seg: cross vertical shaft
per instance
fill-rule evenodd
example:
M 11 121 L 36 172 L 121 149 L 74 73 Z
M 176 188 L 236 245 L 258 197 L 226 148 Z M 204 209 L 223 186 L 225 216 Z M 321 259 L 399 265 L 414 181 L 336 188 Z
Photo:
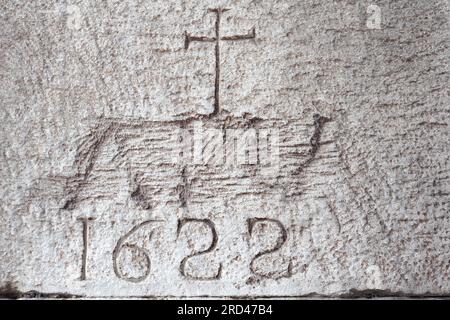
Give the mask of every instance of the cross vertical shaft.
M 213 112 L 210 116 L 214 116 L 219 113 L 220 103 L 220 23 L 221 13 L 229 9 L 210 9 L 209 12 L 215 12 L 216 14 L 215 33 L 216 37 L 215 52 L 215 83 L 214 104 L 214 108 Z

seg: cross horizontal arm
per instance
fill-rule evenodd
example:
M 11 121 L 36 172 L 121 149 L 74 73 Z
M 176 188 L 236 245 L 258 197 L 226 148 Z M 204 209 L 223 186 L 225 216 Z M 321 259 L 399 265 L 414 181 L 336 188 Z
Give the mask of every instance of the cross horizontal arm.
M 185 36 L 185 49 L 188 49 L 191 42 L 215 42 L 216 40 L 216 38 L 215 37 L 197 36 L 193 36 L 189 35 L 186 31 Z
M 222 13 L 231 10 L 228 8 L 210 8 L 212 9 L 208 9 L 208 12 Z
M 254 27 L 252 30 L 247 33 L 249 34 L 243 35 L 239 35 L 227 36 L 221 37 L 221 40 L 226 40 L 230 41 L 237 40 L 243 40 L 252 39 L 256 38 L 256 32 Z

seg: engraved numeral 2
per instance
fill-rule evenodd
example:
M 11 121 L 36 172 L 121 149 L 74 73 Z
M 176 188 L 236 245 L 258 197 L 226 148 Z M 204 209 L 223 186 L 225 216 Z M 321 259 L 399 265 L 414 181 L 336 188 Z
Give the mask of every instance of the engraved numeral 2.
M 218 241 L 218 236 L 214 224 L 211 220 L 207 219 L 197 219 L 187 218 L 178 221 L 177 234 L 178 237 L 181 231 L 181 230 L 186 224 L 193 223 L 200 223 L 205 225 L 211 230 L 212 236 L 212 240 L 210 246 L 206 249 L 202 251 L 196 251 L 191 254 L 187 256 L 181 261 L 180 266 L 180 271 L 181 275 L 189 279 L 198 280 L 215 280 L 221 278 L 222 266 L 220 263 L 215 275 L 208 277 L 202 277 L 194 276 L 187 274 L 186 269 L 185 271 L 186 264 L 190 258 L 197 256 L 203 255 L 212 252 L 216 248 Z
M 256 224 L 273 224 L 277 226 L 280 232 L 280 234 L 275 245 L 272 248 L 264 250 L 258 253 L 252 260 L 250 264 L 250 268 L 253 274 L 257 275 L 264 278 L 273 278 L 271 279 L 287 278 L 292 276 L 292 264 L 290 260 L 286 270 L 279 271 L 261 272 L 255 267 L 255 262 L 263 256 L 273 253 L 281 249 L 287 240 L 287 232 L 285 228 L 281 222 L 277 220 L 273 219 L 265 218 L 249 218 L 247 222 L 249 236 L 252 237 L 253 231 Z

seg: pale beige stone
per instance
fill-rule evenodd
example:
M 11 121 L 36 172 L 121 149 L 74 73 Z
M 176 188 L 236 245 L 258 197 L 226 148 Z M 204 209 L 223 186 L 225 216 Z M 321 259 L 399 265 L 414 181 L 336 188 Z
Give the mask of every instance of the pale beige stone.
M 160 297 L 287 296 L 356 296 L 368 293 L 384 295 L 446 295 L 450 294 L 449 139 L 449 1 L 331 1 L 327 0 L 199 1 L 24 1 L 2 0 L 0 26 L 1 169 L 0 174 L 0 293 L 7 296 Z M 195 41 L 215 38 L 217 13 L 210 8 L 230 8 L 221 14 L 219 66 L 216 62 L 215 42 Z M 233 136 L 240 148 L 233 155 Z

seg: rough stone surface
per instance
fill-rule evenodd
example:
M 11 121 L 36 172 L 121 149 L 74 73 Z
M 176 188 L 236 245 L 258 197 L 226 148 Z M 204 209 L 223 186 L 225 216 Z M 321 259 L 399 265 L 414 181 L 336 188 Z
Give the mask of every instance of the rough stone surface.
M 445 296 L 450 294 L 449 137 L 450 72 L 449 67 L 449 2 L 436 0 L 360 1 L 353 0 L 173 1 L 100 1 L 0 0 L 0 103 L 1 107 L 0 148 L 0 294 L 17 297 L 44 296 L 130 297 L 277 296 L 348 296 L 364 294 Z M 250 139 L 241 164 L 214 140 L 229 143 L 231 136 Z M 263 160 L 263 132 L 279 140 L 267 150 L 278 153 L 268 165 Z M 219 57 L 214 39 L 219 14 Z M 194 154 L 180 152 L 180 145 L 193 146 Z M 230 8 L 220 14 L 210 8 Z M 198 158 L 198 150 L 211 157 Z

